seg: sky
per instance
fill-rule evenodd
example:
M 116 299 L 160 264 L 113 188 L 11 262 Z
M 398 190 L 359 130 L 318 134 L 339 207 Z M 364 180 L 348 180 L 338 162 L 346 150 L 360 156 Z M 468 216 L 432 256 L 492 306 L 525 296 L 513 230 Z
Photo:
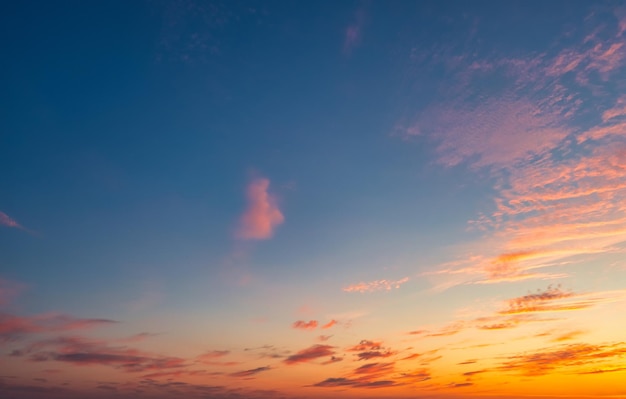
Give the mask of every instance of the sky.
M 626 4 L 622 1 L 201 1 L 190 0 L 24 1 L 4 3 L 0 17 L 0 283 L 0 394 L 4 399 L 144 399 L 503 398 L 626 398 L 626 56 Z

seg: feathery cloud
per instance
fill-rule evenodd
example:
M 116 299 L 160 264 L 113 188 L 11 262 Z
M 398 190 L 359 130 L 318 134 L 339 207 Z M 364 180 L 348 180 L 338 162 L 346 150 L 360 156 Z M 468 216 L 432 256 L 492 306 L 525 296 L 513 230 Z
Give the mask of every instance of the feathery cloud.
M 3 212 L 0 212 L 0 225 L 13 228 L 22 228 L 22 227 L 17 221 L 13 219 Z
M 385 290 L 389 291 L 393 288 L 398 289 L 403 284 L 409 281 L 408 277 L 395 281 L 391 280 L 379 280 L 368 282 L 362 282 L 344 287 L 342 291 L 349 292 L 358 292 L 363 293 L 368 292 L 372 292 L 381 290 Z

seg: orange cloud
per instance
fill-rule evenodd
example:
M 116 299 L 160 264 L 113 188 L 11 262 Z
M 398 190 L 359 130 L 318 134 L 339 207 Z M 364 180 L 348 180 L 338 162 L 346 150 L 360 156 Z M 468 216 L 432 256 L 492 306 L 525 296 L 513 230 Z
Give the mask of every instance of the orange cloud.
M 534 376 L 543 375 L 566 368 L 578 368 L 574 372 L 585 374 L 589 373 L 589 368 L 596 369 L 612 365 L 608 362 L 615 360 L 621 362 L 621 358 L 626 354 L 626 344 L 622 343 L 615 344 L 596 345 L 584 344 L 573 344 L 565 345 L 553 348 L 544 349 L 536 352 L 512 356 L 498 369 L 504 371 L 515 371 L 528 376 Z
M 359 352 L 357 351 L 372 350 L 378 350 L 382 349 L 382 342 L 378 342 L 367 340 L 361 340 L 358 344 L 354 346 L 347 349 L 349 351 L 354 351 Z
M 414 383 L 424 381 L 430 379 L 430 373 L 425 369 L 409 372 L 396 373 L 395 362 L 386 362 L 384 363 L 371 363 L 365 364 L 340 377 L 327 379 L 312 385 L 315 387 L 346 387 L 371 389 L 392 387 L 409 383 Z
M 318 344 L 302 350 L 293 355 L 289 356 L 283 362 L 289 365 L 304 363 L 314 360 L 321 357 L 333 356 L 335 354 L 334 347 L 329 345 L 322 345 Z
M 261 372 L 267 371 L 271 369 L 268 365 L 264 367 L 259 367 L 254 369 L 246 370 L 229 374 L 230 376 L 235 377 L 250 377 L 255 375 Z
M 361 340 L 360 343 L 354 346 L 347 348 L 348 351 L 355 352 L 360 352 L 356 354 L 358 360 L 367 360 L 377 358 L 386 358 L 396 354 L 389 349 L 382 346 L 382 342 L 378 342 L 367 340 Z
M 428 337 L 434 337 L 449 336 L 457 334 L 465 328 L 465 324 L 462 320 L 458 322 L 455 322 L 448 325 L 435 332 L 429 333 L 424 336 Z
M 292 326 L 294 329 L 311 330 L 317 328 L 318 324 L 319 323 L 315 320 L 311 320 L 307 322 L 301 320 L 297 320 L 299 321 L 294 322 Z
M 499 312 L 503 314 L 513 314 L 555 310 L 559 310 L 561 307 L 549 305 L 550 302 L 574 296 L 574 293 L 561 290 L 560 286 L 550 286 L 544 291 L 539 290 L 535 293 L 515 298 L 508 300 L 508 309 Z M 567 305 L 564 309 L 568 309 Z
M 271 238 L 276 227 L 284 222 L 284 217 L 277 205 L 275 197 L 268 192 L 270 181 L 265 178 L 260 178 L 251 182 L 247 189 L 248 207 L 241 217 L 239 227 L 236 233 L 236 237 L 240 239 L 253 239 L 258 240 Z
M 227 350 L 213 350 L 215 351 L 210 351 L 200 355 L 196 357 L 196 363 L 202 363 L 207 365 L 228 366 L 232 366 L 240 364 L 240 362 L 230 361 L 224 361 L 218 360 L 228 355 L 231 352 Z
M 389 291 L 393 288 L 398 289 L 403 284 L 409 281 L 408 277 L 395 281 L 391 280 L 380 280 L 368 282 L 362 282 L 348 286 L 343 288 L 343 291 L 348 292 L 361 292 L 359 293 L 372 292 L 381 290 L 385 290 Z
M 329 321 L 329 322 L 322 326 L 322 329 L 328 329 L 332 327 L 338 323 L 337 321 L 333 319 L 334 320 Z

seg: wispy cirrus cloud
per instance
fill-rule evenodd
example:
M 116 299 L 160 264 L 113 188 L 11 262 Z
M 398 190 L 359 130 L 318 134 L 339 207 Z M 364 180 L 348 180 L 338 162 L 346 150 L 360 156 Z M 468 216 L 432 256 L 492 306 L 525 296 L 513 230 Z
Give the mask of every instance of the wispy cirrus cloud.
M 21 225 L 16 221 L 3 212 L 0 212 L 0 225 L 7 226 L 5 227 L 21 228 Z
M 64 332 L 68 331 L 92 328 L 116 323 L 116 321 L 107 319 L 77 318 L 63 314 L 53 313 L 43 314 L 32 316 L 20 316 L 3 313 L 0 313 L 0 341 L 12 341 L 26 335 L 33 334 L 56 332 Z
M 386 279 L 372 281 L 368 282 L 362 282 L 344 287 L 342 291 L 349 292 L 357 292 L 361 293 L 372 292 L 383 290 L 389 291 L 393 289 L 398 289 L 403 284 L 409 281 L 408 276 L 399 280 L 384 280 Z
M 38 362 L 57 361 L 81 366 L 100 365 L 109 366 L 127 372 L 143 372 L 186 367 L 187 362 L 181 358 L 151 354 L 146 352 L 124 346 L 112 346 L 104 340 L 97 340 L 74 336 L 64 336 L 55 338 L 36 341 L 22 349 L 13 351 L 13 356 L 26 357 L 29 361 Z
M 535 292 L 502 301 L 499 305 L 499 309 L 490 314 L 469 319 L 456 321 L 435 329 L 420 329 L 407 334 L 412 335 L 418 335 L 423 338 L 432 337 L 445 337 L 455 335 L 467 330 L 472 329 L 487 331 L 492 331 L 513 329 L 531 323 L 541 323 L 557 321 L 558 317 L 554 315 L 561 312 L 582 311 L 604 304 L 613 303 L 626 300 L 626 291 L 622 290 L 592 292 L 586 293 L 579 293 L 562 289 L 560 285 L 554 286 L 550 285 L 545 289 L 539 289 Z M 559 341 L 565 341 L 584 332 L 578 331 L 572 332 L 562 332 L 552 339 Z
M 267 366 L 263 366 L 265 367 L 260 367 L 253 369 L 241 371 L 229 374 L 232 377 L 240 377 L 247 378 L 252 377 L 259 373 L 266 371 L 271 370 L 271 367 Z
M 248 202 L 247 208 L 241 217 L 238 228 L 235 234 L 237 238 L 247 240 L 261 240 L 271 238 L 276 227 L 284 222 L 284 217 L 277 204 L 276 198 L 269 191 L 270 181 L 266 178 L 258 178 L 249 183 L 246 191 Z
M 391 349 L 383 347 L 382 342 L 378 342 L 367 340 L 361 340 L 358 344 L 351 347 L 347 348 L 347 351 L 353 352 L 357 352 L 356 356 L 358 360 L 368 360 L 378 358 L 386 358 L 395 355 L 395 352 L 391 351 Z
M 317 344 L 307 348 L 299 351 L 295 354 L 287 357 L 284 361 L 285 364 L 292 365 L 309 362 L 316 359 L 323 357 L 329 357 L 335 355 L 334 346 Z
M 27 232 L 31 232 L 29 230 L 24 227 L 18 222 L 5 213 L 0 211 L 0 226 L 4 226 L 6 227 L 19 229 Z
M 470 227 L 485 233 L 469 253 L 458 256 L 460 260 L 455 266 L 442 265 L 433 279 L 437 288 L 446 289 L 461 284 L 490 284 L 537 279 L 551 280 L 566 277 L 568 273 L 548 271 L 582 259 L 595 258 L 619 250 L 626 240 L 626 168 L 626 105 L 622 90 L 614 90 L 615 80 L 626 72 L 626 47 L 620 27 L 623 19 L 616 19 L 588 33 L 583 26 L 580 31 L 568 33 L 568 45 L 541 53 L 529 53 L 513 58 L 509 56 L 480 57 L 475 53 L 456 53 L 449 48 L 443 57 L 423 57 L 430 65 L 421 65 L 426 69 L 444 63 L 449 76 L 441 90 L 441 99 L 398 124 L 397 134 L 408 140 L 424 140 L 434 143 L 436 163 L 448 167 L 464 166 L 493 181 L 493 207 L 470 222 Z
M 502 371 L 513 371 L 528 376 L 535 376 L 548 374 L 553 372 L 566 371 L 579 374 L 585 374 L 605 369 L 613 369 L 620 366 L 622 358 L 626 355 L 626 344 L 622 343 L 601 344 L 596 345 L 577 343 L 548 348 L 533 352 L 510 356 L 498 369 Z

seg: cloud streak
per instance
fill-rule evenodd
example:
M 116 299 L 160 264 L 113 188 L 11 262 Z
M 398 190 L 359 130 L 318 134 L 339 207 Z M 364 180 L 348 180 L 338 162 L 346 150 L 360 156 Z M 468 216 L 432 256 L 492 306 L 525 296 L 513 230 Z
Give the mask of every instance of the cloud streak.
M 85 329 L 113 324 L 117 321 L 106 319 L 83 319 L 61 314 L 51 313 L 32 316 L 18 316 L 4 313 L 0 313 L 0 340 L 5 341 L 10 341 L 18 339 L 25 335 L 55 332 L 62 332 Z
M 13 219 L 3 212 L 0 212 L 0 225 L 1 225 L 12 228 L 22 228 L 22 227 L 17 221 Z
M 254 376 L 259 373 L 270 370 L 272 369 L 268 366 L 263 366 L 265 367 L 260 367 L 253 369 L 241 371 L 229 374 L 233 377 L 246 378 Z
M 362 282 L 344 287 L 342 291 L 349 292 L 356 292 L 363 293 L 379 291 L 383 290 L 388 291 L 395 289 L 399 289 L 401 285 L 409 281 L 408 276 L 399 280 L 379 280 L 368 282 Z

